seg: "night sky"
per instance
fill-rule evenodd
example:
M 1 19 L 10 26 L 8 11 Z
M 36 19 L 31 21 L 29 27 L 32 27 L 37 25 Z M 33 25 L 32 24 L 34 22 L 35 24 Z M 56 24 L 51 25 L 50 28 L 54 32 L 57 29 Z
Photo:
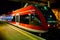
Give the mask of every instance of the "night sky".
M 24 5 L 21 4 L 21 2 L 17 2 L 9 1 L 4 0 L 6 1 L 3 0 L 1 1 L 0 2 L 0 16 L 2 14 L 6 14 L 11 11 L 14 10 L 18 9 L 24 6 Z M 60 5 L 60 0 L 56 0 L 58 1 L 55 3 L 51 4 L 51 8 L 60 8 L 60 7 L 59 3 Z

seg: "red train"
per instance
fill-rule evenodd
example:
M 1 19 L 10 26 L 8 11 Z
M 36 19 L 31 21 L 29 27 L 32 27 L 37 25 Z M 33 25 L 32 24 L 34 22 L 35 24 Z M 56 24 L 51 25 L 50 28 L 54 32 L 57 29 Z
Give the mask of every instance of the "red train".
M 34 32 L 38 32 L 39 34 L 39 32 L 43 33 L 47 31 L 48 31 L 49 28 L 54 26 L 55 25 L 57 21 L 55 16 L 51 10 L 51 9 L 46 6 L 43 6 L 36 4 L 32 5 L 29 5 L 29 6 L 18 9 L 12 12 L 13 17 L 12 22 L 13 24 L 17 22 L 19 23 L 20 27 L 26 30 Z

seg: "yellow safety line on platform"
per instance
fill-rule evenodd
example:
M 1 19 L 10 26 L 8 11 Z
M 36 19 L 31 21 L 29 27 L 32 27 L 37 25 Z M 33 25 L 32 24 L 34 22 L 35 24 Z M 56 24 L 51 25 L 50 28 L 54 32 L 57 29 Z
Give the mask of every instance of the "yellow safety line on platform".
M 34 38 L 31 36 L 25 33 L 19 29 L 18 31 L 18 28 L 14 27 L 9 27 L 15 30 L 24 35 L 32 39 L 32 40 L 36 40 L 38 39 Z

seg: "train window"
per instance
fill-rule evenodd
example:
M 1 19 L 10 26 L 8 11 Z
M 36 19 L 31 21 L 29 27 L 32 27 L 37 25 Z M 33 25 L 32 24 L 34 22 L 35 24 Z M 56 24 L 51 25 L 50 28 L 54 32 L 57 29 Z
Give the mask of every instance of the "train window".
M 36 14 L 31 14 L 31 20 L 30 24 L 33 25 L 41 26 L 42 24 L 40 19 L 38 15 L 39 14 L 34 13 Z
M 37 14 L 29 14 L 25 15 L 21 15 L 20 18 L 20 22 L 23 23 L 27 24 L 40 26 L 41 24 L 41 22 Z
M 15 17 L 14 15 L 12 21 L 15 22 Z
M 28 14 L 26 15 L 21 15 L 20 18 L 20 23 L 30 24 L 29 23 L 29 15 Z

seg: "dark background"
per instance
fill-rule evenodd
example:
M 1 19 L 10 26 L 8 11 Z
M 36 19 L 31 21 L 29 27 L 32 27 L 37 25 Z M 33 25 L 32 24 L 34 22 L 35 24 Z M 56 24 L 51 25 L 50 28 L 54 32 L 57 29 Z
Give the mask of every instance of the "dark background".
M 11 11 L 14 10 L 18 9 L 24 6 L 25 4 L 26 3 L 21 3 L 24 1 L 20 2 L 12 1 L 5 0 L 1 0 L 0 3 L 0 16 L 2 14 L 6 14 Z M 60 0 L 56 0 L 56 2 L 51 4 L 51 8 L 60 8 Z
M 23 5 L 22 6 L 21 2 L 17 2 L 11 1 L 0 1 L 0 16 L 2 14 L 6 14 L 11 11 L 14 10 L 15 10 L 22 7 Z

